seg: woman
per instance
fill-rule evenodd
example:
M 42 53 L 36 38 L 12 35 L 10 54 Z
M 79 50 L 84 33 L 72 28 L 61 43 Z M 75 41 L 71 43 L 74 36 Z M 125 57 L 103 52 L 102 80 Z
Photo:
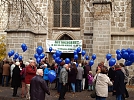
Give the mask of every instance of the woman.
M 78 72 L 77 69 L 75 62 L 74 64 L 73 62 L 72 67 L 70 73 L 71 77 L 70 78 L 71 85 L 73 92 L 74 94 L 75 92 L 75 86 L 77 73 Z
M 108 68 L 105 66 L 101 66 L 100 68 L 99 66 L 100 72 L 99 73 L 95 75 L 93 82 L 96 81 L 95 90 L 96 88 L 96 96 L 97 94 L 96 99 L 97 100 L 106 100 L 106 97 L 108 97 L 108 85 L 113 85 L 113 83 L 112 83 L 107 75 L 108 71 Z
M 18 62 L 15 63 L 15 68 L 13 70 L 12 81 L 13 91 L 13 95 L 11 96 L 16 97 L 18 97 L 17 93 L 18 87 L 20 87 L 21 80 L 20 71 L 20 67 L 19 69 L 20 63 Z

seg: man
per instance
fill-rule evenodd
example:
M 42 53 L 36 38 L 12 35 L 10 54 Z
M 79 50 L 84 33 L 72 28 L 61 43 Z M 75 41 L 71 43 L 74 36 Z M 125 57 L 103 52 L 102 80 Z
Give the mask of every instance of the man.
M 76 90 L 77 92 L 80 91 L 80 93 L 82 88 L 81 87 L 81 82 L 83 78 L 84 70 L 82 67 L 81 63 L 80 63 L 77 68 L 78 74 L 77 72 L 76 81 Z
M 69 69 L 69 65 L 67 64 L 65 64 L 61 70 L 60 73 L 59 81 L 61 85 L 61 89 L 60 93 L 59 100 L 64 100 L 65 98 L 64 97 L 66 93 L 66 89 L 67 91 L 66 86 L 66 85 L 68 81 L 68 74 L 67 70 Z
M 42 78 L 43 74 L 43 70 L 41 69 L 37 69 L 36 76 L 33 77 L 30 84 L 30 98 L 31 96 L 30 100 L 45 100 L 45 94 L 46 92 L 49 96 L 50 94 L 50 93 L 47 85 L 44 79 Z
M 8 86 L 8 80 L 10 72 L 10 68 L 9 61 L 4 61 L 3 69 L 3 73 L 2 76 L 3 74 L 2 82 L 2 86 L 4 86 L 4 81 L 6 77 L 6 86 Z
M 26 67 L 26 71 L 25 80 L 27 91 L 26 98 L 29 99 L 30 99 L 29 91 L 30 89 L 30 84 L 31 80 L 36 74 L 36 65 L 34 60 L 30 60 L 30 64 Z

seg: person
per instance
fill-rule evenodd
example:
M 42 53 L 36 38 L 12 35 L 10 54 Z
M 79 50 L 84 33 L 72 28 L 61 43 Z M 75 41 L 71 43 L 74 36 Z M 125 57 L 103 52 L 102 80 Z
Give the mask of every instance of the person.
M 13 69 L 12 80 L 11 85 L 12 83 L 13 91 L 13 95 L 11 96 L 15 97 L 18 97 L 17 93 L 18 87 L 20 87 L 21 80 L 20 71 L 20 67 L 19 69 L 20 63 L 18 62 L 15 63 L 15 68 Z
M 66 89 L 67 91 L 66 86 L 66 85 L 68 81 L 68 74 L 67 70 L 69 69 L 69 65 L 68 64 L 64 64 L 63 68 L 61 69 L 60 74 L 59 81 L 61 85 L 60 95 L 59 96 L 59 100 L 64 100 L 65 98 L 64 97 L 66 93 Z
M 44 79 L 42 78 L 43 74 L 43 70 L 41 69 L 37 69 L 36 76 L 35 76 L 31 79 L 30 86 L 30 100 L 45 100 L 45 94 L 48 93 L 46 94 L 50 95 L 50 93 L 47 85 Z
M 34 60 L 30 60 L 30 64 L 26 67 L 26 71 L 25 80 L 27 91 L 26 98 L 29 99 L 30 99 L 30 93 L 29 95 L 30 85 L 31 80 L 36 74 L 36 65 Z
M 92 71 L 89 71 L 88 78 L 88 89 L 89 91 L 93 90 L 93 76 Z
M 0 86 L 2 83 L 2 73 L 3 69 L 2 71 L 3 64 L 3 61 L 0 61 Z
M 97 94 L 96 99 L 97 100 L 106 100 L 106 97 L 108 97 L 108 85 L 113 85 L 113 83 L 112 83 L 107 75 L 108 71 L 108 68 L 105 66 L 101 66 L 100 68 L 100 72 L 97 74 L 95 76 L 93 80 L 94 83 L 96 81 L 95 89 L 96 91 L 96 96 Z
M 124 80 L 125 78 L 124 74 L 121 70 L 121 65 L 120 67 L 117 63 L 115 66 L 115 75 L 113 87 L 113 92 L 115 92 L 116 96 L 116 100 L 124 100 L 125 86 Z
M 8 80 L 10 72 L 10 68 L 9 61 L 5 60 L 7 61 L 4 61 L 3 69 L 2 73 L 3 71 L 2 76 L 3 74 L 2 81 L 2 86 L 4 86 L 4 81 L 6 77 L 6 86 L 8 86 Z
M 115 74 L 115 70 L 113 65 L 112 67 L 110 67 L 108 72 L 108 76 L 112 82 L 113 81 L 114 81 Z M 113 92 L 113 86 L 109 86 L 108 89 L 109 92 Z M 114 95 L 114 94 L 113 93 L 113 95 Z
M 43 78 L 46 82 L 47 84 L 47 87 L 49 82 L 48 75 L 49 71 L 47 67 L 47 64 L 44 64 L 44 69 L 42 70 L 44 70 L 43 74 Z
M 76 82 L 76 92 L 79 92 L 77 91 L 81 92 L 82 88 L 81 85 L 82 87 L 81 83 L 83 78 L 84 70 L 82 67 L 81 63 L 80 62 L 77 68 L 78 73 L 77 71 Z
M 73 63 L 72 66 L 71 71 L 69 72 L 71 76 L 70 79 L 71 85 L 73 92 L 74 95 L 75 91 L 75 86 L 77 73 L 78 71 L 77 70 L 76 63 Z

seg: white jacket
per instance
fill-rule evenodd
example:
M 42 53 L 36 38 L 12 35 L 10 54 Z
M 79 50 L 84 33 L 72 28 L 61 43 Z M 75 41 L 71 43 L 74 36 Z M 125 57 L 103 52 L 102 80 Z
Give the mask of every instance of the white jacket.
M 106 74 L 98 73 L 100 74 L 96 74 L 94 78 L 93 83 L 96 79 L 96 75 L 97 77 L 97 79 L 95 87 L 97 96 L 104 97 L 108 97 L 108 85 L 113 85 L 113 84 L 110 80 L 108 76 Z

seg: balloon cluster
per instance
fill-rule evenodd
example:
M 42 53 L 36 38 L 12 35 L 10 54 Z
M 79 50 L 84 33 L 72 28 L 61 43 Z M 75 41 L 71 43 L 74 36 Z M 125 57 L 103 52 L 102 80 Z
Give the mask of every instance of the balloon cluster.
M 113 59 L 112 56 L 109 52 L 106 56 L 107 61 L 109 61 L 109 66 L 111 66 L 111 67 L 115 65 L 116 61 L 114 57 Z
M 134 62 L 134 50 L 133 50 L 129 48 L 127 49 L 123 49 L 121 50 L 117 49 L 116 52 L 117 56 L 116 54 L 117 60 L 124 59 L 125 61 L 124 65 L 127 66 L 129 66 L 133 64 Z
M 12 55 L 13 56 L 13 60 L 19 59 L 20 62 L 23 58 L 24 57 L 20 56 L 17 52 L 16 54 L 14 50 L 12 50 L 8 52 L 9 59 Z M 27 47 L 25 43 L 23 43 L 22 42 L 21 47 L 24 53 L 27 49 Z
M 60 57 L 62 53 L 61 51 L 57 50 L 56 51 L 53 55 L 53 58 L 57 64 L 59 64 L 63 61 L 62 60 Z
M 43 46 L 38 46 L 36 49 L 36 54 L 34 54 L 34 58 L 36 58 L 36 62 L 39 64 L 41 62 L 41 58 L 42 60 L 45 56 L 44 52 L 43 54 L 44 51 L 42 47 Z

